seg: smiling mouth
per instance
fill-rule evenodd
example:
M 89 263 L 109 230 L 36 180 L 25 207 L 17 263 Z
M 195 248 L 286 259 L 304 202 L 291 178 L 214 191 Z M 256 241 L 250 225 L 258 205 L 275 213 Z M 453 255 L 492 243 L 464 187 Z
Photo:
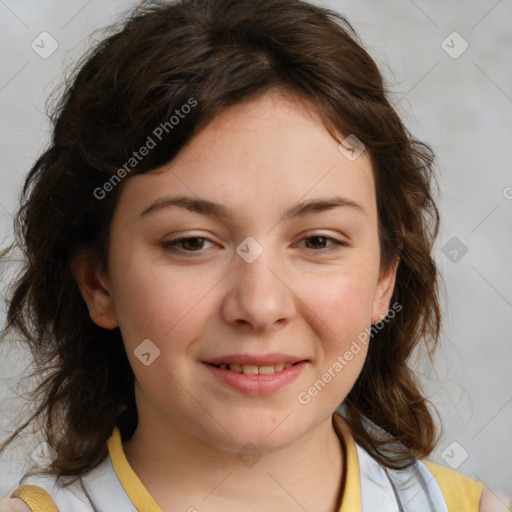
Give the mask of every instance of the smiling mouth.
M 206 363 L 217 368 L 224 370 L 232 371 L 238 373 L 242 373 L 246 375 L 268 375 L 280 372 L 295 365 L 303 361 L 301 361 L 294 363 L 277 363 L 273 365 L 264 365 L 260 366 L 249 364 L 226 364 L 222 363 L 220 364 Z

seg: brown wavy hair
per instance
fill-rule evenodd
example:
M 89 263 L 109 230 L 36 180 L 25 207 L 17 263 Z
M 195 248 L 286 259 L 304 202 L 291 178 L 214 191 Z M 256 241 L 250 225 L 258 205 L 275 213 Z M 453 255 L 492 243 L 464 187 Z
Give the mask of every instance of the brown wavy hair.
M 15 220 L 15 242 L 1 254 L 4 259 L 13 248 L 22 248 L 24 263 L 9 292 L 9 305 L 4 334 L 15 330 L 29 346 L 36 362 L 39 382 L 30 396 L 37 407 L 0 447 L 4 448 L 34 421 L 59 456 L 46 471 L 59 477 L 84 474 L 107 457 L 106 442 L 116 425 L 127 440 L 138 426 L 133 377 L 119 329 L 105 330 L 92 321 L 71 270 L 72 257 L 84 249 L 99 266 L 107 269 L 109 230 L 117 199 L 129 175 L 101 200 L 94 195 L 146 142 L 149 135 L 192 98 L 198 103 L 129 173 L 133 176 L 169 163 L 197 131 L 225 108 L 276 90 L 301 99 L 316 110 L 329 133 L 338 141 L 353 133 L 365 144 L 371 159 L 376 185 L 381 269 L 387 269 L 400 257 L 392 300 L 403 309 L 377 333 L 373 332 L 365 365 L 345 401 L 345 416 L 357 442 L 388 468 L 402 468 L 431 453 L 439 440 L 430 405 L 408 360 L 419 343 L 424 342 L 430 359 L 439 338 L 440 318 L 437 269 L 431 251 L 439 226 L 439 215 L 433 196 L 435 158 L 432 149 L 409 134 L 391 105 L 381 74 L 348 21 L 336 12 L 298 0 L 183 0 L 141 3 L 112 26 L 82 58 L 64 84 L 64 90 L 49 115 L 52 122 L 52 142 L 32 166 L 24 183 Z

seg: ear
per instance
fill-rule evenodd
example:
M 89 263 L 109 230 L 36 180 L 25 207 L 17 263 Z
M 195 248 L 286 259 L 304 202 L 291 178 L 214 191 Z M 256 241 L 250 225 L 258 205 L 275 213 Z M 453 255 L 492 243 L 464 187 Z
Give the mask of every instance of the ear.
M 391 299 L 395 285 L 397 271 L 400 260 L 398 257 L 394 264 L 386 271 L 381 271 L 379 277 L 376 289 L 373 305 L 371 319 L 371 324 L 373 325 L 382 320 L 386 315 L 389 309 Z
M 87 305 L 92 320 L 101 327 L 108 329 L 113 329 L 119 325 L 115 311 L 113 297 L 107 272 L 101 272 L 92 262 L 92 258 L 84 251 L 80 251 L 74 255 L 71 266 L 73 274 L 80 290 L 83 298 Z

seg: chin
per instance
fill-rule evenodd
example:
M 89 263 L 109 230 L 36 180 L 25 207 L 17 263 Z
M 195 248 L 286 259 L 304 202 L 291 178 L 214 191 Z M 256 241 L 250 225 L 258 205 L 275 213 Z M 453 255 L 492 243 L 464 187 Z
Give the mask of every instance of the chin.
M 304 434 L 295 424 L 291 417 L 286 418 L 288 412 L 281 414 L 267 414 L 265 418 L 258 414 L 244 413 L 234 418 L 230 419 L 224 418 L 221 429 L 216 429 L 215 434 L 219 434 L 223 437 L 220 443 L 223 448 L 236 452 L 240 451 L 243 446 L 248 445 L 255 446 L 262 452 L 271 452 L 279 450 L 294 442 L 300 435 Z M 217 437 L 216 441 L 217 443 L 221 440 Z

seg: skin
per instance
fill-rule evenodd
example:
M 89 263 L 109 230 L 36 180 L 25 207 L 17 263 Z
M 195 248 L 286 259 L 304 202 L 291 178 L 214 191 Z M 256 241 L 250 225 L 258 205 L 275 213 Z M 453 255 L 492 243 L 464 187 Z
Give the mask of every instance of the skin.
M 397 266 L 380 273 L 375 184 L 367 151 L 354 161 L 347 159 L 315 114 L 298 102 L 275 93 L 226 109 L 201 130 L 171 163 L 145 174 L 130 177 L 124 184 L 112 221 L 108 271 L 92 268 L 85 256 L 77 257 L 72 268 L 93 320 L 105 329 L 120 328 L 135 377 L 139 425 L 133 437 L 124 444 L 125 455 L 144 485 L 164 510 L 187 510 L 192 506 L 203 512 L 234 510 L 261 511 L 269 508 L 293 512 L 301 508 L 323 512 L 334 512 L 342 480 L 344 454 L 331 422 L 332 414 L 356 382 L 368 349 L 363 343 L 360 351 L 306 406 L 298 402 L 298 393 L 308 390 L 366 328 L 380 320 L 389 310 Z M 273 394 L 250 396 L 219 383 L 200 363 L 206 359 L 233 353 L 263 354 L 279 351 L 309 360 L 297 379 Z M 184 194 L 219 202 L 233 210 L 234 218 L 220 220 L 173 206 L 140 218 L 139 214 L 159 198 Z M 284 211 L 301 201 L 340 195 L 359 203 L 365 212 L 347 206 L 288 220 L 281 219 Z M 146 367 L 133 353 L 143 339 L 149 339 L 160 349 L 160 356 Z M 248 264 L 235 250 L 250 235 L 264 250 L 254 262 Z M 245 467 L 237 456 L 248 442 L 256 446 L 263 456 L 253 467 Z M 162 243 L 181 237 L 202 237 L 177 246 L 173 252 Z M 311 238 L 312 233 L 348 243 L 328 253 L 333 241 Z
M 487 487 L 484 487 L 479 506 L 479 512 L 510 512 L 512 509 L 512 498 L 501 493 L 492 490 Z M 0 512 L 30 512 L 30 509 L 24 502 L 17 498 L 10 499 L 7 497 L 0 501 Z
M 0 501 L 0 512 L 31 512 L 29 507 L 19 498 L 10 498 L 7 496 Z
M 136 388 L 139 425 L 133 437 L 123 445 L 127 458 L 146 487 L 164 510 L 249 511 L 273 510 L 296 511 L 301 509 L 334 512 L 343 474 L 343 452 L 332 427 L 330 416 L 354 384 L 366 355 L 364 348 L 307 406 L 297 403 L 297 393 L 306 390 L 349 346 L 352 339 L 388 309 L 397 267 L 380 275 L 374 188 L 370 164 L 364 153 L 353 163 L 343 157 L 326 131 L 298 105 L 274 95 L 228 109 L 207 126 L 170 165 L 127 181 L 113 219 L 109 271 L 105 274 L 92 267 L 84 255 L 78 256 L 72 267 L 94 322 L 108 329 L 119 326 L 137 379 Z M 233 352 L 263 353 L 277 350 L 310 359 L 299 379 L 273 395 L 249 397 L 223 387 L 201 370 L 199 360 Z M 189 193 L 227 204 L 236 212 L 234 224 L 217 221 L 175 208 L 161 211 L 150 220 L 138 221 L 137 216 L 156 198 L 174 194 Z M 306 198 L 332 196 L 334 189 L 359 202 L 367 212 L 365 217 L 346 208 L 316 214 L 291 222 L 281 220 L 280 210 Z M 191 260 L 164 251 L 160 244 L 174 233 L 191 236 L 190 230 L 215 242 L 205 244 L 207 255 Z M 303 234 L 313 230 L 347 241 L 350 246 L 328 256 L 305 247 Z M 507 512 L 511 498 L 484 487 L 479 512 Z M 263 254 L 250 264 L 241 259 L 233 249 L 250 234 L 265 248 Z M 144 338 L 150 338 L 162 352 L 150 366 L 144 366 L 132 352 Z M 236 455 L 247 441 L 257 446 L 263 457 L 251 468 L 243 466 Z M 0 512 L 29 512 L 28 506 L 19 499 L 6 496 L 0 502 Z

